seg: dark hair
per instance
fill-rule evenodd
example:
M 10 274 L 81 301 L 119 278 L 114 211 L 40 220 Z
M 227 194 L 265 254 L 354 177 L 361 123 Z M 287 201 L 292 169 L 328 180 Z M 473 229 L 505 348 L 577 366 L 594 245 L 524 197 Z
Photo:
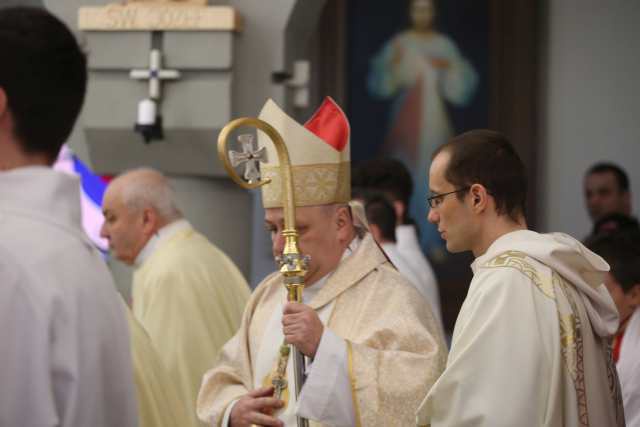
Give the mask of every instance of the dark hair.
M 589 249 L 603 257 L 609 264 L 611 268 L 610 272 L 622 288 L 624 292 L 630 291 L 636 284 L 640 284 L 640 231 L 636 231 L 618 232 L 610 234 L 603 234 L 592 239 L 588 244 Z
M 629 181 L 628 177 L 626 173 L 623 169 L 616 165 L 612 163 L 604 162 L 599 162 L 590 167 L 587 172 L 586 176 L 594 174 L 612 173 L 615 177 L 618 185 L 618 190 L 621 192 L 629 192 Z
M 499 132 L 488 130 L 473 130 L 455 137 L 437 149 L 432 158 L 443 152 L 450 153 L 450 158 L 445 175 L 446 180 L 458 188 L 462 188 L 477 184 L 483 185 L 495 200 L 497 213 L 507 215 L 516 221 L 520 214 L 524 215 L 526 211 L 526 204 L 527 182 L 524 165 L 513 147 L 506 137 Z M 461 192 L 456 195 L 460 199 L 464 198 L 465 193 Z
M 367 219 L 371 224 L 375 224 L 379 228 L 384 239 L 395 242 L 396 238 L 395 227 L 396 229 L 396 213 L 391 203 L 384 195 L 380 194 L 371 193 L 367 195 L 365 202 L 365 211 Z
M 373 190 L 384 193 L 393 201 L 398 200 L 404 203 L 407 208 L 413 191 L 413 183 L 411 175 L 406 166 L 400 161 L 393 159 L 378 158 L 360 162 L 354 168 L 352 175 L 352 187 L 364 190 Z
M 46 155 L 51 163 L 55 160 L 62 145 L 67 139 L 72 130 L 82 106 L 85 94 L 87 78 L 86 59 L 74 36 L 64 23 L 42 8 L 28 7 L 12 7 L 0 9 L 0 55 L 2 62 L 0 69 L 0 86 L 6 94 L 9 108 L 14 120 L 14 135 L 25 153 Z

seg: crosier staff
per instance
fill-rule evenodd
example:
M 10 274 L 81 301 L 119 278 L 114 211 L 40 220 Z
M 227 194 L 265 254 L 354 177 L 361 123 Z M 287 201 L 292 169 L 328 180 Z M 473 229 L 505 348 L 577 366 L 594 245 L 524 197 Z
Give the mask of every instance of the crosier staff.
M 302 303 L 302 295 L 304 287 L 304 277 L 307 271 L 308 258 L 301 255 L 298 246 L 298 233 L 295 227 L 295 204 L 291 164 L 286 146 L 280 134 L 268 123 L 256 118 L 239 118 L 228 123 L 221 131 L 218 138 L 218 155 L 231 179 L 245 189 L 255 189 L 271 182 L 269 178 L 261 180 L 258 166 L 259 162 L 267 160 L 265 148 L 254 151 L 252 135 L 242 135 L 238 138 L 243 148 L 243 152 L 227 151 L 228 136 L 236 129 L 244 126 L 257 128 L 268 136 L 276 148 L 282 179 L 282 202 L 284 213 L 284 229 L 282 233 L 286 241 L 280 263 L 280 271 L 284 278 L 288 301 Z M 294 395 L 297 400 L 305 379 L 306 363 L 304 356 L 296 347 L 283 342 L 279 351 L 277 369 L 272 373 L 269 385 L 274 386 L 274 397 L 284 399 L 289 386 L 286 377 L 286 370 L 289 354 L 293 353 L 294 385 Z M 308 419 L 297 416 L 297 427 L 309 427 Z M 243 178 L 238 175 L 235 168 L 242 165 L 246 166 Z

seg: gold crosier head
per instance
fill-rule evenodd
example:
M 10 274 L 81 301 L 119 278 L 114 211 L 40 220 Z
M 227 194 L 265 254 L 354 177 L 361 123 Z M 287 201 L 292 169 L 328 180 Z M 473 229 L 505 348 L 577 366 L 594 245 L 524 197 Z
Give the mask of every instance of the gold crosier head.
M 295 200 L 291 164 L 288 152 L 283 139 L 279 132 L 268 123 L 259 119 L 246 117 L 233 120 L 226 125 L 221 131 L 218 138 L 218 155 L 228 173 L 234 182 L 246 189 L 256 189 L 271 182 L 270 178 L 263 180 L 255 175 L 256 164 L 264 154 L 263 149 L 253 152 L 250 146 L 245 146 L 243 154 L 227 150 L 228 136 L 236 129 L 242 127 L 253 127 L 265 133 L 273 143 L 277 151 L 282 180 L 282 204 L 284 212 L 284 226 L 283 235 L 285 241 L 280 270 L 284 277 L 284 282 L 288 292 L 288 301 L 302 302 L 302 291 L 304 287 L 304 279 L 307 269 L 307 258 L 301 255 L 298 245 L 298 233 L 295 227 Z M 245 163 L 246 171 L 244 176 L 246 180 L 239 176 L 235 168 Z M 238 138 L 243 144 L 247 141 L 246 136 L 242 135 Z

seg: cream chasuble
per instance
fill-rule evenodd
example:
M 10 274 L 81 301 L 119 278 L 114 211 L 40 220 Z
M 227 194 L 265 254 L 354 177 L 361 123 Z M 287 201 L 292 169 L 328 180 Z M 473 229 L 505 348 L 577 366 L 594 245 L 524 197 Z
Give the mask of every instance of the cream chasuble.
M 135 271 L 133 279 L 133 312 L 148 334 L 181 397 L 188 406 L 188 413 L 194 425 L 198 423 L 195 411 L 196 398 L 204 373 L 215 361 L 219 351 L 227 340 L 233 336 L 240 323 L 243 308 L 249 296 L 249 289 L 241 273 L 229 258 L 203 236 L 195 231 L 188 222 L 181 220 L 165 226 L 138 256 L 142 258 L 140 267 Z
M 170 379 L 164 366 L 160 359 L 147 334 L 139 323 L 133 316 L 129 309 L 125 307 L 129 323 L 136 394 L 138 405 L 139 427 L 167 427 L 190 426 L 192 417 L 188 415 L 186 404 L 182 400 L 175 386 Z
M 354 424 L 360 426 L 405 426 L 413 423 L 413 415 L 421 399 L 424 389 L 428 389 L 442 371 L 447 352 L 437 324 L 418 291 L 392 267 L 368 233 L 353 254 L 344 260 L 310 299 L 309 305 L 316 310 L 326 327 L 318 352 L 326 345 L 339 355 L 341 342 L 344 347 L 349 388 L 343 393 L 339 390 L 329 390 L 323 395 L 305 396 L 307 384 L 302 389 L 301 407 L 307 398 L 315 408 L 306 408 L 312 412 L 323 413 L 317 408 L 339 406 L 339 399 L 351 399 Z M 275 273 L 263 281 L 254 292 L 245 311 L 240 331 L 225 346 L 215 367 L 206 374 L 198 401 L 198 416 L 216 426 L 221 425 L 227 405 L 262 384 L 263 376 L 273 368 L 278 344 L 282 341 L 282 325 L 278 323 L 285 298 L 280 273 Z M 334 369 L 318 368 L 319 356 L 309 368 L 311 375 L 317 374 L 329 377 L 335 373 Z M 286 425 L 295 426 L 295 419 L 291 413 Z M 339 370 L 343 361 L 338 355 L 334 361 Z M 335 425 L 330 422 L 318 423 L 312 421 L 311 425 Z M 338 385 L 347 383 L 344 378 L 334 381 Z M 286 411 L 294 410 L 289 404 Z
M 506 234 L 495 241 L 472 265 L 474 276 L 457 320 L 447 367 L 427 396 L 418 413 L 418 425 L 457 427 L 478 426 L 503 427 L 523 426 L 548 427 L 574 426 L 611 427 L 624 425 L 619 386 L 610 351 L 610 336 L 617 330 L 617 311 L 603 283 L 603 274 L 609 267 L 604 261 L 570 236 L 558 233 L 545 235 L 523 230 Z
M 422 291 L 420 281 L 418 274 L 403 255 L 399 251 L 396 244 L 388 242 L 380 244 L 381 249 L 385 252 L 391 262 L 401 274 L 407 278 L 425 298 L 425 301 L 429 302 L 428 298 Z M 431 306 L 433 313 L 433 306 Z

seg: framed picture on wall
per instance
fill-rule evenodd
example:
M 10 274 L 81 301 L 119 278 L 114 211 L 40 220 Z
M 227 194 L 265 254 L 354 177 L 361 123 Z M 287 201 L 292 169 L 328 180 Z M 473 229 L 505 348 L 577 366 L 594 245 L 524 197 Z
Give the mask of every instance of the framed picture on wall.
M 488 127 L 489 115 L 488 80 L 489 56 L 489 3 L 470 0 L 451 2 L 431 0 L 404 0 L 395 2 L 356 0 L 348 2 L 348 43 L 347 106 L 352 128 L 352 158 L 354 162 L 374 156 L 393 157 L 403 162 L 410 170 L 414 183 L 414 193 L 410 208 L 411 217 L 419 225 L 421 247 L 432 259 L 443 260 L 446 256 L 444 245 L 435 226 L 428 224 L 426 199 L 428 195 L 427 172 L 433 152 L 455 134 L 470 129 Z

